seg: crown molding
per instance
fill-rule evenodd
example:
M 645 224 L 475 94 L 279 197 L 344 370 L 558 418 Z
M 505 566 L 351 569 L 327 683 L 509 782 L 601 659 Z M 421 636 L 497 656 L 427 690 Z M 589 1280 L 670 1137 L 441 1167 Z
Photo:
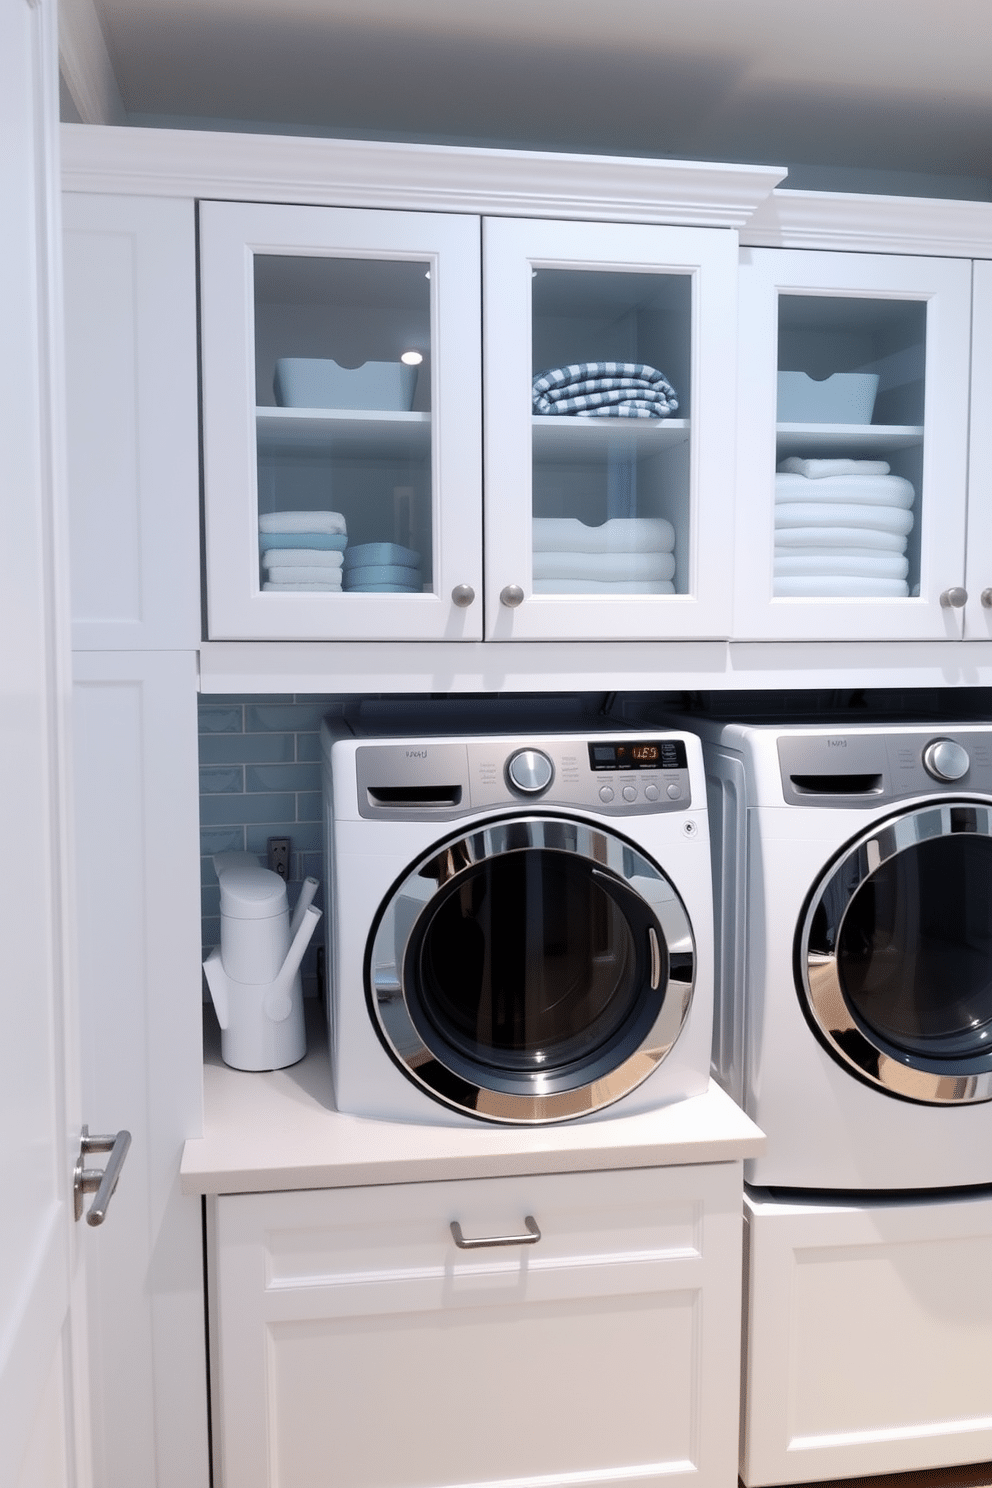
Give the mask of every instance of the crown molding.
M 499 215 L 740 228 L 786 173 L 783 168 L 695 163 L 636 158 L 177 130 L 160 130 L 66 124 L 60 127 L 63 189 L 71 191 L 485 213 Z
M 992 202 L 962 201 L 942 199 L 793 191 L 776 190 L 760 203 L 740 234 L 741 245 L 979 258 L 992 257 Z

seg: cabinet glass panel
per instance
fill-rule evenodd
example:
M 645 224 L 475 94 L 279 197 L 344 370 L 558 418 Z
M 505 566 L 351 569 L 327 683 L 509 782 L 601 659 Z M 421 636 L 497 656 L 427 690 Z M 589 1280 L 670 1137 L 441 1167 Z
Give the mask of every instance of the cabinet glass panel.
M 926 332 L 926 302 L 879 298 L 783 294 L 779 295 L 774 594 L 783 597 L 906 598 L 920 593 L 920 568 Z
M 257 254 L 254 259 L 254 300 L 260 587 L 264 591 L 309 591 L 315 593 L 418 593 L 432 590 L 431 286 L 428 262 Z
M 532 277 L 533 583 L 534 593 L 668 594 L 689 592 L 689 467 L 691 275 L 536 268 Z

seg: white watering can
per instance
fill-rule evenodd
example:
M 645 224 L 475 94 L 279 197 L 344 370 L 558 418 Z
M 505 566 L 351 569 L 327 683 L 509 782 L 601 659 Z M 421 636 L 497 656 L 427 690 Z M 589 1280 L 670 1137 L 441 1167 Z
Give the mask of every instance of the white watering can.
M 291 921 L 285 883 L 277 873 L 245 861 L 246 855 L 228 854 L 215 859 L 220 886 L 221 942 L 204 961 L 204 971 L 221 1029 L 221 1053 L 226 1064 L 241 1070 L 273 1070 L 296 1063 L 306 1052 L 300 963 L 322 913 L 312 903 L 319 881 L 311 876 L 305 880 Z

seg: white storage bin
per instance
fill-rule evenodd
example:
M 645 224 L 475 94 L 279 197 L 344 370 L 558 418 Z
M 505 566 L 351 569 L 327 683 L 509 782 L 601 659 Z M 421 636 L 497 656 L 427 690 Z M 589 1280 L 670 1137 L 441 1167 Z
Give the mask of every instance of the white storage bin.
M 780 371 L 778 375 L 778 396 L 777 419 L 779 423 L 827 423 L 870 424 L 880 376 L 874 373 L 836 373 L 822 380 L 814 379 L 804 372 Z
M 273 388 L 277 405 L 291 407 L 411 411 L 417 379 L 417 368 L 400 363 L 369 361 L 355 368 L 342 368 L 332 359 L 304 358 L 281 358 L 276 361 Z

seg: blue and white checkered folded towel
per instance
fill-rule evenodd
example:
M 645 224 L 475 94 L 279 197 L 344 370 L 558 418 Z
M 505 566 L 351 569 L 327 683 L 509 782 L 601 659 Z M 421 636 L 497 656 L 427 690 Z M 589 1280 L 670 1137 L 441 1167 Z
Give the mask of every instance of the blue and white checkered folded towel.
M 550 369 L 538 374 L 533 380 L 532 399 L 535 413 L 545 415 L 570 415 L 582 417 L 663 418 L 678 410 L 678 400 L 674 389 L 661 372 L 645 364 L 616 362 L 589 362 Z

